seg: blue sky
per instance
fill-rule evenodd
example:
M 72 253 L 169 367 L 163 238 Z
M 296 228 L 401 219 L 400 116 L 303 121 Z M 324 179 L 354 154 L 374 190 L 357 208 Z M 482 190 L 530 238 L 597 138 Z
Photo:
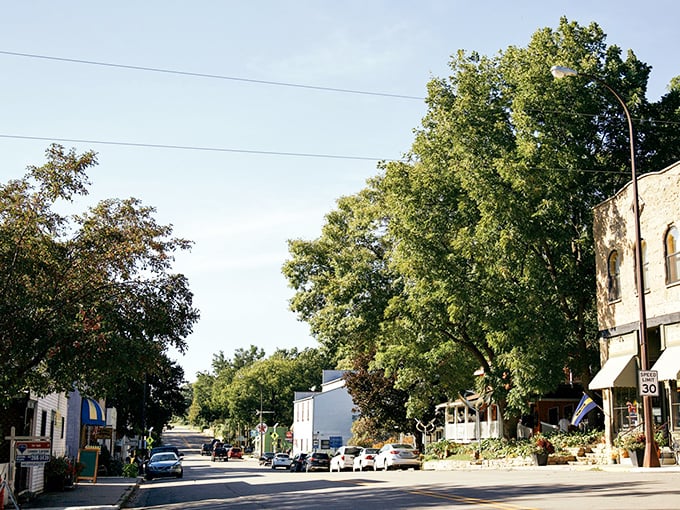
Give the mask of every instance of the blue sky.
M 287 307 L 292 293 L 279 269 L 288 256 L 286 240 L 317 238 L 326 215 L 340 196 L 357 193 L 376 172 L 377 159 L 398 159 L 407 151 L 426 108 L 422 100 L 340 92 L 257 83 L 263 81 L 424 97 L 429 79 L 447 75 L 450 55 L 461 49 L 492 55 L 511 45 L 525 46 L 537 28 L 556 27 L 562 14 L 582 24 L 597 22 L 607 35 L 607 42 L 631 50 L 652 67 L 648 97 L 654 101 L 664 94 L 671 78 L 680 74 L 678 62 L 680 5 L 673 1 L 494 1 L 380 0 L 308 1 L 101 1 L 44 1 L 4 2 L 0 19 L 0 51 L 246 79 L 232 80 L 95 65 L 0 53 L 0 181 L 22 176 L 28 164 L 41 164 L 50 139 L 89 140 L 61 143 L 69 148 L 98 151 L 99 165 L 91 173 L 91 194 L 76 204 L 77 211 L 103 198 L 133 196 L 156 208 L 158 221 L 174 224 L 175 234 L 195 241 L 194 250 L 177 258 L 175 269 L 187 275 L 202 317 L 188 341 L 188 354 L 177 357 L 190 381 L 198 370 L 209 370 L 213 354 L 221 350 L 231 358 L 235 349 L 255 344 L 270 354 L 277 348 L 316 346 L 307 329 Z M 100 144 L 93 141 L 229 149 L 233 151 L 188 150 Z

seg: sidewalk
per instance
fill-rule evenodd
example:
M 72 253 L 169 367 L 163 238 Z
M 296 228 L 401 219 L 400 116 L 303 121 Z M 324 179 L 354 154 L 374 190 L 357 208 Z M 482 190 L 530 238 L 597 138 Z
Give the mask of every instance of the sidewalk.
M 98 477 L 96 484 L 89 482 L 79 482 L 76 488 L 58 492 L 51 492 L 40 494 L 35 500 L 21 505 L 21 509 L 78 510 L 120 509 L 139 484 L 139 478 L 108 477 Z

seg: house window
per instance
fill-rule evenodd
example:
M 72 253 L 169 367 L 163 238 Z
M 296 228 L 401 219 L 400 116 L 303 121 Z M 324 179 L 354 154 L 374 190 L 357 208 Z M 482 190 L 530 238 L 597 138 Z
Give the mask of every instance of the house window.
M 649 270 L 649 262 L 647 256 L 647 245 L 646 241 L 642 240 L 641 243 L 642 269 L 643 267 L 643 285 L 644 291 L 649 291 L 649 280 L 648 276 Z
M 678 245 L 679 233 L 676 226 L 672 226 L 668 231 L 666 235 L 665 247 L 666 249 L 666 283 L 669 284 L 674 283 L 680 280 L 680 254 Z
M 38 435 L 42 436 L 46 436 L 47 430 L 47 411 L 43 410 L 41 414 L 40 434 Z
M 620 299 L 620 259 L 617 251 L 613 250 L 610 254 L 608 260 L 608 297 L 609 301 L 614 301 Z
M 646 241 L 642 240 L 641 243 L 642 272 L 643 283 L 643 287 L 645 292 L 649 291 L 649 280 L 648 275 L 649 265 L 646 252 L 647 248 L 647 244 Z M 636 272 L 635 283 L 635 288 L 637 293 L 637 274 Z

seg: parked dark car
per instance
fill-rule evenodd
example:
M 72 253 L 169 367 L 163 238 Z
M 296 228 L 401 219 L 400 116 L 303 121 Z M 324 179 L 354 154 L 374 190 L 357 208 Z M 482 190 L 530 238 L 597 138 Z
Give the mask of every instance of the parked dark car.
M 328 454 L 323 452 L 310 452 L 305 459 L 305 468 L 304 468 L 306 472 L 315 471 L 330 471 L 330 458 Z
M 201 448 L 201 456 L 207 455 L 211 455 L 212 453 L 213 447 L 213 443 L 204 443 Z
M 308 454 L 304 453 L 298 453 L 294 455 L 294 456 L 290 466 L 290 472 L 300 472 L 304 470 L 305 466 L 305 460 Z
M 179 451 L 178 447 L 170 445 L 164 445 L 162 446 L 155 447 L 150 450 L 149 456 L 151 457 L 157 453 L 165 453 L 170 452 L 175 453 L 176 456 L 181 459 L 185 455 Z
M 183 469 L 179 457 L 172 452 L 166 451 L 152 455 L 146 467 L 146 479 L 149 480 L 160 477 L 170 477 L 183 478 Z
M 228 448 L 222 443 L 215 443 L 211 455 L 211 461 L 214 462 L 217 460 L 226 461 L 229 459 L 228 454 Z
M 260 466 L 265 465 L 271 465 L 272 459 L 274 458 L 275 454 L 272 452 L 264 452 L 262 456 L 260 457 L 259 458 L 259 464 Z

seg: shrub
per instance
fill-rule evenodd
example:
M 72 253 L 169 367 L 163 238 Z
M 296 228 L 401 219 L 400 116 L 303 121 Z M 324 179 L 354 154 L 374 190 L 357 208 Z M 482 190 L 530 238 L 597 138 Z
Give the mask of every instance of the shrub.
M 633 432 L 631 433 L 627 433 L 621 434 L 617 436 L 614 442 L 614 446 L 628 450 L 640 450 L 644 449 L 646 445 L 646 440 L 644 432 Z
M 123 476 L 129 478 L 136 478 L 140 472 L 136 463 L 128 463 L 123 466 L 122 471 Z

